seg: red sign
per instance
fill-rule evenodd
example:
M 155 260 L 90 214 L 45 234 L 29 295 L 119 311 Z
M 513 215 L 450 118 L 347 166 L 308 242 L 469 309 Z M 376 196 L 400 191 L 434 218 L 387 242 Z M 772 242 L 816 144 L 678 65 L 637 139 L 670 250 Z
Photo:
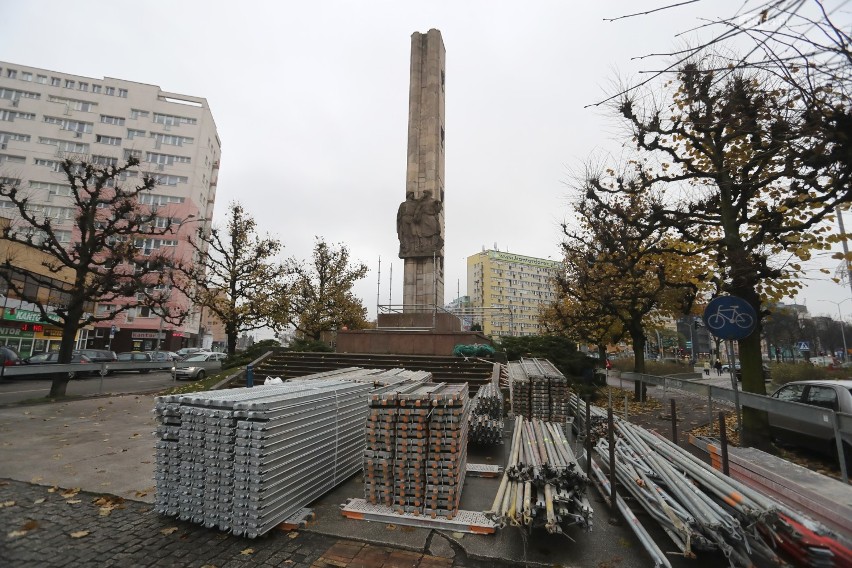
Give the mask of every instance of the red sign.
M 40 333 L 44 331 L 44 326 L 41 324 L 25 323 L 20 325 L 21 331 L 29 331 L 33 332 Z

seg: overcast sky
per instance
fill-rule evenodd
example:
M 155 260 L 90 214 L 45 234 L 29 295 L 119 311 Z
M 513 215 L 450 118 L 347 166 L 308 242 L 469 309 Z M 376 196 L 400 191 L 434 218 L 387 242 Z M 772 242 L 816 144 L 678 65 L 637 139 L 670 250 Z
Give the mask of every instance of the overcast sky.
M 207 98 L 223 145 L 214 222 L 222 220 L 232 199 L 241 201 L 261 229 L 281 239 L 285 256 L 309 259 L 315 236 L 346 245 L 371 271 L 355 289 L 374 318 L 378 291 L 380 304 L 400 303 L 403 262 L 397 256 L 396 211 L 405 194 L 410 35 L 440 29 L 446 49 L 446 302 L 466 293 L 466 258 L 485 248 L 544 258 L 559 256 L 560 222 L 567 216 L 569 199 L 567 183 L 589 157 L 620 153 L 619 126 L 603 110 L 583 108 L 611 92 L 619 77 L 635 78 L 638 70 L 658 68 L 658 62 L 631 63 L 630 57 L 671 50 L 681 40 L 674 36 L 701 23 L 699 18 L 727 15 L 741 6 L 740 1 L 706 1 L 694 6 L 613 22 L 604 19 L 670 4 L 665 0 L 591 2 L 543 1 L 267 1 L 102 1 L 5 0 L 2 11 L 0 60 L 96 78 L 112 77 L 157 85 L 167 91 Z M 844 301 L 851 293 L 817 272 L 820 265 L 834 270 L 838 263 L 822 255 L 809 271 L 809 289 L 797 299 L 813 312 L 837 315 L 837 306 L 821 300 Z M 852 301 L 840 306 L 846 316 L 852 316 Z

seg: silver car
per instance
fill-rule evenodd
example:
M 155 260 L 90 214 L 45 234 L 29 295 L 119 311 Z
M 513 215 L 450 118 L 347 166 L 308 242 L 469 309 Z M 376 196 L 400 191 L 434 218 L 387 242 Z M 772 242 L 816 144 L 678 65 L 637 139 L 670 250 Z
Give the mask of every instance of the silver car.
M 771 395 L 773 398 L 815 406 L 839 412 L 852 414 L 852 380 L 809 380 L 788 383 L 777 390 Z M 832 424 L 809 424 L 787 414 L 769 413 L 768 417 L 772 436 L 782 442 L 808 448 L 829 455 L 836 455 L 837 449 Z M 852 464 L 852 436 L 844 434 L 843 439 L 845 456 L 848 464 Z
M 206 352 L 193 354 L 177 364 L 175 371 L 176 379 L 204 379 L 208 374 L 221 370 L 221 361 L 227 357 L 227 354 L 219 353 Z

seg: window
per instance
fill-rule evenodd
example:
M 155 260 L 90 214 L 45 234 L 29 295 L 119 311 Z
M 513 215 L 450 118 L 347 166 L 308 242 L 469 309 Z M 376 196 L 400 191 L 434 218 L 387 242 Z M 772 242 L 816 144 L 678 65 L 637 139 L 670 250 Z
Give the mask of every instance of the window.
M 55 145 L 60 151 L 78 153 L 88 153 L 89 149 L 89 145 L 85 143 L 81 143 L 44 137 L 39 137 L 38 141 L 40 144 Z
M 809 387 L 804 403 L 832 410 L 838 410 L 838 404 L 837 395 L 833 387 L 827 386 L 815 386 L 813 385 Z
M 151 132 L 150 137 L 155 139 L 156 143 L 159 144 L 182 146 L 185 144 L 191 144 L 195 141 L 193 138 L 174 135 L 169 135 Z
M 7 77 L 11 79 L 15 79 L 17 75 L 17 71 L 12 69 L 7 69 L 7 74 L 6 72 Z
M 2 154 L 0 154 L 0 163 L 26 163 L 26 158 L 21 156 L 17 156 Z
M 177 241 L 175 240 L 152 238 L 145 239 L 137 238 L 134 242 L 134 246 L 139 249 L 142 254 L 149 255 L 162 247 L 172 247 L 177 246 Z
M 143 130 L 131 129 L 127 128 L 127 138 L 129 139 L 133 139 L 137 137 L 144 137 L 147 131 Z
M 60 79 L 56 77 L 52 77 L 51 80 L 51 86 L 55 86 L 57 87 L 61 86 L 61 81 Z
M 118 158 L 114 157 L 98 155 L 92 155 L 92 162 L 95 164 L 105 166 L 118 166 Z
M 197 119 L 193 118 L 162 114 L 160 113 L 154 113 L 153 118 L 153 122 L 168 125 L 190 124 L 192 125 L 197 124 Z
M 147 117 L 149 116 L 149 112 L 144 110 L 132 109 L 131 110 L 131 116 L 130 114 L 131 119 L 135 119 Z
M 22 134 L 10 132 L 4 132 L 0 131 L 0 143 L 4 143 L 11 140 L 26 142 L 29 142 L 31 138 L 29 135 Z
M 120 146 L 121 144 L 121 138 L 102 135 L 96 135 L 96 143 Z
M 67 79 L 65 81 L 65 88 L 68 88 L 73 89 L 75 85 L 75 81 Z
M 154 163 L 162 165 L 171 165 L 175 163 L 191 163 L 191 158 L 189 157 L 165 154 L 150 152 L 146 152 L 145 162 Z
M 22 72 L 22 75 L 21 80 L 25 81 L 30 82 L 34 79 L 32 73 L 28 72 Z
M 58 161 L 38 158 L 35 158 L 33 163 L 37 166 L 46 167 L 58 172 L 61 171 L 61 163 Z
M 36 80 L 37 83 L 42 84 L 47 84 L 48 80 L 47 76 L 41 75 L 37 75 Z
M 799 384 L 797 385 L 787 385 L 772 396 L 781 400 L 796 402 L 801 402 L 802 393 L 804 389 L 804 385 Z
M 88 91 L 89 85 L 87 82 L 79 82 L 78 86 L 78 90 L 83 91 Z
M 19 178 L 16 178 L 4 176 L 0 176 L 0 183 L 9 186 L 16 187 L 20 185 L 21 181 Z
M 29 181 L 29 187 L 32 189 L 37 189 L 46 190 L 49 196 L 71 196 L 71 186 L 47 182 L 33 181 Z
M 49 102 L 65 103 L 67 110 L 73 110 L 86 112 L 90 112 L 98 105 L 92 102 L 56 96 L 51 95 L 47 97 Z
M 178 185 L 180 183 L 188 183 L 188 177 L 184 176 L 168 175 L 161 174 L 157 174 L 153 176 L 159 185 L 174 186 Z
M 106 115 L 100 115 L 100 122 L 102 123 L 123 126 L 126 120 L 122 117 L 118 117 Z
M 170 203 L 183 203 L 185 199 L 184 197 L 172 196 L 148 193 L 141 193 L 138 197 L 139 204 L 156 205 L 166 205 Z
M 102 88 L 100 85 L 94 84 L 92 86 L 92 92 L 97 94 L 102 92 Z
M 59 125 L 61 130 L 65 130 L 80 133 L 92 133 L 93 124 L 91 123 L 54 117 L 44 115 L 44 122 Z
M 46 205 L 32 205 L 27 209 L 34 214 L 41 213 L 45 219 L 66 220 L 71 220 L 73 217 L 74 209 L 69 207 L 62 207 Z
M 18 99 L 23 98 L 40 99 L 40 94 L 32 92 L 13 89 L 0 88 L 0 98 L 14 101 Z
M 137 159 L 141 161 L 142 156 L 142 152 L 139 150 L 124 149 L 124 159 L 127 160 L 132 157 Z
M 115 88 L 113 87 L 109 87 L 109 86 L 105 88 L 105 94 L 109 96 L 114 96 L 115 94 Z
M 120 89 L 122 88 L 118 89 L 118 96 L 123 98 L 127 98 L 128 94 L 128 93 L 127 89 Z

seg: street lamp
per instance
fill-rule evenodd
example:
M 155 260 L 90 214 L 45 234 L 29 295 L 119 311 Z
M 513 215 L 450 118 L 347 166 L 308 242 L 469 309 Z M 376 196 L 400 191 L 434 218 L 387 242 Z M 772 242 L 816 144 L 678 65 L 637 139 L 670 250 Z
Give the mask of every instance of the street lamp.
M 831 300 L 819 299 L 818 301 L 828 302 L 836 305 L 838 310 L 839 320 L 844 350 L 843 353 L 843 362 L 847 361 L 848 352 L 846 340 L 843 320 L 840 308 L 840 305 L 852 298 L 847 298 L 839 302 L 835 302 Z

